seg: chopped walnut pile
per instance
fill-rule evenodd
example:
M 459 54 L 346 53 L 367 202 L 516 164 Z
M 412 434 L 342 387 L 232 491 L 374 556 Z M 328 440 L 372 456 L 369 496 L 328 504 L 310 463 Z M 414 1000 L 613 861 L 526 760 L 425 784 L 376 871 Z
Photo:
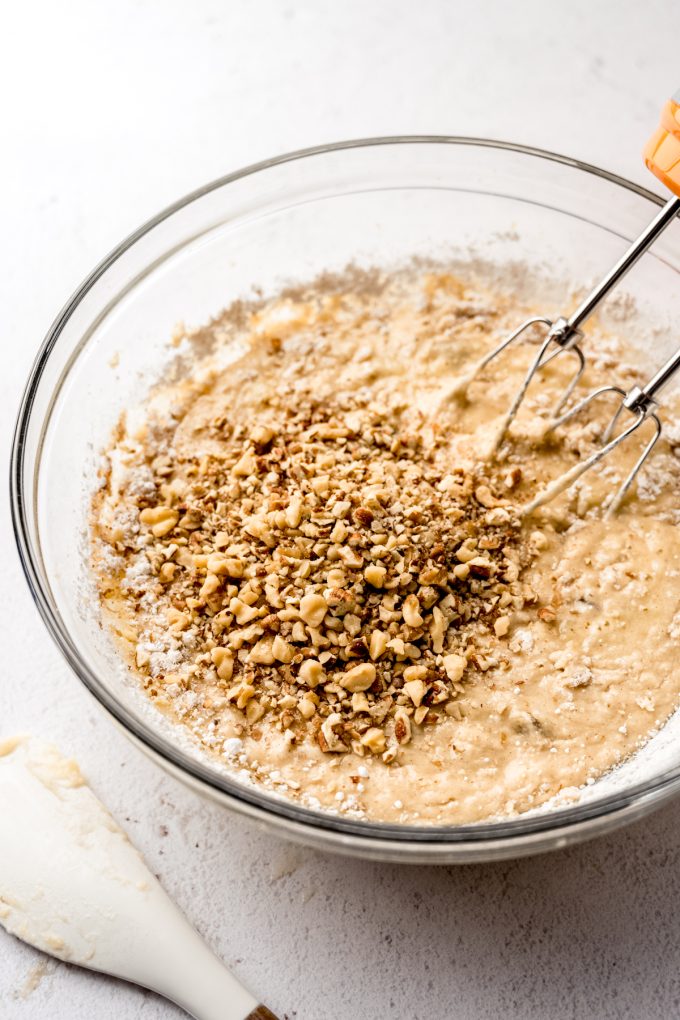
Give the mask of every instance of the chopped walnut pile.
M 153 632 L 138 639 L 136 661 L 152 694 L 169 685 L 176 692 L 200 692 L 204 707 L 218 714 L 228 704 L 242 714 L 242 727 L 256 737 L 261 720 L 279 727 L 292 745 L 309 729 L 324 752 L 380 755 L 389 764 L 411 738 L 413 726 L 433 725 L 441 715 L 461 718 L 458 698 L 471 678 L 505 661 L 504 642 L 511 615 L 536 598 L 521 582 L 521 572 L 538 548 L 523 533 L 507 495 L 521 475 L 477 477 L 446 462 L 444 439 L 395 410 L 357 399 L 321 403 L 297 394 L 295 400 L 273 397 L 263 404 L 260 419 L 245 426 L 220 415 L 207 428 L 220 453 L 195 458 L 158 456 L 148 465 L 152 478 L 136 498 L 140 523 L 133 545 L 144 550 L 154 581 L 125 574 L 126 599 L 153 599 L 174 640 L 170 668 L 153 665 Z M 121 535 L 107 536 L 124 563 L 130 551 Z

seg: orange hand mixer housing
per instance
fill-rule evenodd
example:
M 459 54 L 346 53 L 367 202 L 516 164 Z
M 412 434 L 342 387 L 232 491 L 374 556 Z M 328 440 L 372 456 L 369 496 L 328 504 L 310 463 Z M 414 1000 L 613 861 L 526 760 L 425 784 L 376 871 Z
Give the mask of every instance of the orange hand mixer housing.
M 673 192 L 673 196 L 644 231 L 568 319 L 561 317 L 554 321 L 542 316 L 535 316 L 524 322 L 466 374 L 465 385 L 480 370 L 496 358 L 531 328 L 544 327 L 545 335 L 498 433 L 496 448 L 502 443 L 535 375 L 558 355 L 569 352 L 577 359 L 575 372 L 557 405 L 549 431 L 560 427 L 599 397 L 613 393 L 621 398 L 613 418 L 604 433 L 600 448 L 546 488 L 524 511 L 529 512 L 571 486 L 580 476 L 633 434 L 647 419 L 653 423 L 653 433 L 635 464 L 606 508 L 608 513 L 614 512 L 624 498 L 640 469 L 658 441 L 662 427 L 656 412 L 656 395 L 680 367 L 680 350 L 673 355 L 644 386 L 634 386 L 627 391 L 615 385 L 602 387 L 590 393 L 567 411 L 562 413 L 585 368 L 585 358 L 579 343 L 583 336 L 582 326 L 609 293 L 650 247 L 680 211 L 680 90 L 664 107 L 659 127 L 644 148 L 646 166 Z M 631 414 L 633 419 L 616 431 L 624 412 Z

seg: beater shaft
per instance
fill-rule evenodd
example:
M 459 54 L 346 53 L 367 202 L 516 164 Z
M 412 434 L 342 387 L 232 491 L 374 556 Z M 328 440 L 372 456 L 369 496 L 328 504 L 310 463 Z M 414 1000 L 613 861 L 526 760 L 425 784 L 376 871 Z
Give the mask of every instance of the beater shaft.
M 647 227 L 631 245 L 599 283 L 582 301 L 569 318 L 561 317 L 553 321 L 538 317 L 526 323 L 504 340 L 474 368 L 473 372 L 485 366 L 519 338 L 530 324 L 544 323 L 548 330 L 503 421 L 495 439 L 495 450 L 501 445 L 517 413 L 536 374 L 564 351 L 574 351 L 579 361 L 577 370 L 553 411 L 553 417 L 557 418 L 580 379 L 585 367 L 585 359 L 578 342 L 583 335 L 581 328 L 611 291 L 630 270 L 676 217 L 680 211 L 680 89 L 667 103 L 663 109 L 659 127 L 649 140 L 644 151 L 645 164 L 666 186 L 673 194 Z M 636 399 L 644 398 L 647 394 L 640 392 Z M 471 376 L 469 372 L 464 381 L 466 386 Z M 676 367 L 667 370 L 672 374 Z
M 572 314 L 554 334 L 554 338 L 563 345 L 574 335 L 580 334 L 580 329 L 610 292 L 639 260 L 672 221 L 680 211 L 680 197 L 672 196 L 648 226 L 630 246 L 597 286 L 593 289 Z

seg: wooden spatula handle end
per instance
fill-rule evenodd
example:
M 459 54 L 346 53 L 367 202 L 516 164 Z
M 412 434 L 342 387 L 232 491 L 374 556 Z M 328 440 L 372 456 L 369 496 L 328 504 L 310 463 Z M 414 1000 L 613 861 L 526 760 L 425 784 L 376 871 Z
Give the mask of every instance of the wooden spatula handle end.
M 260 1005 L 247 1016 L 246 1020 L 279 1020 L 265 1005 Z

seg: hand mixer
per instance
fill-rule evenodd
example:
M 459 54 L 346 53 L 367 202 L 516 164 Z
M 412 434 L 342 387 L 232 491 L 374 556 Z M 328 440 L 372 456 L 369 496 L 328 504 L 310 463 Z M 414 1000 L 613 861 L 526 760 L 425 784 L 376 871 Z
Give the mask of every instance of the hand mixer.
M 565 413 L 561 414 L 585 370 L 586 360 L 578 341 L 583 337 L 582 326 L 610 292 L 635 264 L 680 212 L 680 89 L 664 107 L 659 127 L 644 148 L 646 166 L 673 192 L 673 196 L 598 285 L 587 296 L 569 318 L 560 317 L 554 320 L 539 315 L 528 319 L 479 362 L 465 378 L 464 384 L 532 328 L 544 327 L 547 331 L 495 439 L 498 449 L 517 413 L 536 374 L 560 354 L 571 353 L 576 359 L 576 369 L 554 411 L 550 431 L 566 423 L 602 396 L 614 393 L 620 397 L 617 409 L 602 438 L 601 448 L 548 486 L 524 510 L 528 512 L 545 503 L 572 485 L 583 473 L 596 465 L 615 448 L 632 436 L 645 421 L 650 420 L 654 427 L 653 435 L 644 447 L 638 459 L 607 507 L 607 513 L 615 512 L 661 435 L 662 425 L 655 411 L 657 407 L 656 395 L 680 367 L 679 349 L 644 386 L 634 386 L 627 391 L 615 385 L 601 387 L 588 395 Z M 615 428 L 624 412 L 632 414 L 632 420 L 618 433 Z

